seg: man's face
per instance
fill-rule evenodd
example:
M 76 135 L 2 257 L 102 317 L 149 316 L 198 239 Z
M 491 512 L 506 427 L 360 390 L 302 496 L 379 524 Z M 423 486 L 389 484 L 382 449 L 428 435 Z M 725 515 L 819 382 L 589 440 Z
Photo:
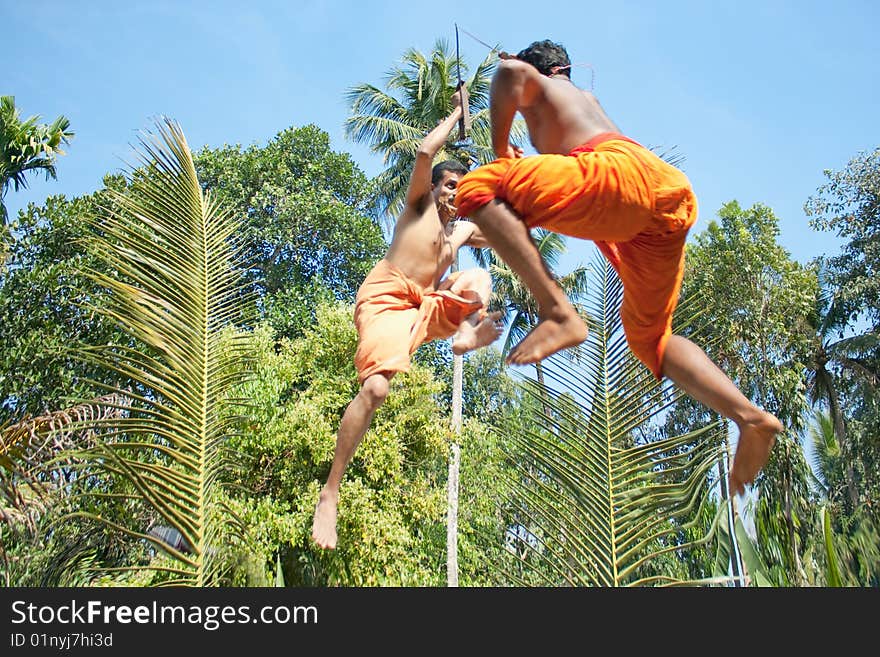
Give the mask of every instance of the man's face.
M 454 204 L 454 200 L 458 182 L 462 175 L 458 173 L 447 171 L 442 171 L 443 176 L 438 183 L 432 185 L 432 193 L 441 219 L 448 220 L 455 216 L 456 212 Z

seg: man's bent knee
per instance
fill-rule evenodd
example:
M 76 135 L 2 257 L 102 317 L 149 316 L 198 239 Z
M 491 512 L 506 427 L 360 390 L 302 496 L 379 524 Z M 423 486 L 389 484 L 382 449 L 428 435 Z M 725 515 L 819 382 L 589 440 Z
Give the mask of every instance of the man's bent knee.
M 479 286 L 485 285 L 491 283 L 491 277 L 490 272 L 486 270 L 481 268 L 473 268 L 471 275 L 473 278 L 473 284 Z
M 460 294 L 462 290 L 472 290 L 479 293 L 487 289 L 491 289 L 491 275 L 487 270 L 480 268 L 472 268 L 461 272 L 461 274 L 453 284 L 450 289 L 454 292 Z M 487 300 L 483 299 L 481 294 L 481 301 L 485 304 Z
M 388 378 L 382 374 L 375 374 L 367 378 L 363 384 L 360 393 L 368 404 L 374 409 L 381 405 L 387 397 L 390 387 Z

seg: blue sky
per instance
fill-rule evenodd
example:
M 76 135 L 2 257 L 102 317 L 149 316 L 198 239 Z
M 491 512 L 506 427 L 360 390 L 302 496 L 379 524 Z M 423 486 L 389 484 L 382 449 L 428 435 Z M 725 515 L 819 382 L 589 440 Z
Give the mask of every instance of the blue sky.
M 333 0 L 223 2 L 0 0 L 0 20 L 7 57 L 0 79 L 0 93 L 14 95 L 24 117 L 39 113 L 46 122 L 64 113 L 77 135 L 59 164 L 57 182 L 32 178 L 29 190 L 6 195 L 10 214 L 51 194 L 82 195 L 100 188 L 102 175 L 121 168 L 139 131 L 161 113 L 180 121 L 191 147 L 264 144 L 283 128 L 314 123 L 330 134 L 334 149 L 348 151 L 369 176 L 380 172 L 381 160 L 343 138 L 342 125 L 349 112 L 344 99 L 346 89 L 363 81 L 381 85 L 383 76 L 410 46 L 427 53 L 439 36 L 454 44 L 454 23 L 483 40 L 515 52 L 536 39 L 549 38 L 566 46 L 574 63 L 573 78 L 581 87 L 590 85 L 589 63 L 595 71 L 595 94 L 624 133 L 649 146 L 674 147 L 686 158 L 683 166 L 698 194 L 701 215 L 691 235 L 704 229 L 723 203 L 736 198 L 744 208 L 762 201 L 782 219 L 780 241 L 798 261 L 839 251 L 836 237 L 809 229 L 802 205 L 823 181 L 823 169 L 842 169 L 855 154 L 878 147 L 880 41 L 876 36 L 880 10 L 874 0 L 697 2 L 631 0 L 536 3 L 500 2 L 348 2 Z M 475 65 L 488 49 L 462 33 L 462 58 Z M 571 261 L 585 261 L 593 251 L 571 241 Z

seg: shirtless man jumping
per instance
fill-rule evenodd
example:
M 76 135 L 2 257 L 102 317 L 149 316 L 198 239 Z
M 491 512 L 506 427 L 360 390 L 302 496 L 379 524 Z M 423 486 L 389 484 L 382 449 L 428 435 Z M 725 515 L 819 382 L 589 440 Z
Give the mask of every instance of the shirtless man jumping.
M 508 354 L 508 364 L 533 364 L 560 350 L 579 344 L 587 338 L 587 327 L 548 272 L 528 232 L 536 226 L 575 237 L 593 240 L 617 271 L 624 287 L 621 317 L 629 348 L 659 378 L 668 377 L 690 396 L 738 424 L 740 436 L 729 482 L 732 493 L 741 493 L 765 465 L 777 434 L 784 429 L 777 418 L 752 404 L 698 346 L 682 336 L 672 335 L 671 324 L 683 277 L 686 234 L 697 218 L 697 201 L 686 175 L 621 133 L 591 93 L 579 89 L 570 81 L 570 58 L 562 46 L 547 40 L 535 42 L 514 57 L 504 53 L 491 83 L 490 98 L 491 135 L 497 159 L 465 175 L 459 183 L 456 199 L 459 214 L 471 217 L 497 254 L 516 272 L 538 301 L 540 323 Z M 517 111 L 525 118 L 532 144 L 541 155 L 526 157 L 509 143 L 510 127 Z
M 395 226 L 392 242 L 385 256 L 366 277 L 357 294 L 354 318 L 360 339 L 354 361 L 362 388 L 347 408 L 340 423 L 333 462 L 314 514 L 312 538 L 321 548 L 334 549 L 337 544 L 336 524 L 339 489 L 344 471 L 368 428 L 375 412 L 384 401 L 389 391 L 389 383 L 394 373 L 409 370 L 411 354 L 425 341 L 453 337 L 452 350 L 457 355 L 490 344 L 500 336 L 500 312 L 485 314 L 491 292 L 491 280 L 487 271 L 477 268 L 454 273 L 442 280 L 443 275 L 451 265 L 459 248 L 465 245 L 483 247 L 487 245 L 476 225 L 467 221 L 452 221 L 457 213 L 453 204 L 458 181 L 468 170 L 456 161 L 441 162 L 432 168 L 433 160 L 462 114 L 460 91 L 453 98 L 454 111 L 424 138 L 417 153 L 402 213 Z

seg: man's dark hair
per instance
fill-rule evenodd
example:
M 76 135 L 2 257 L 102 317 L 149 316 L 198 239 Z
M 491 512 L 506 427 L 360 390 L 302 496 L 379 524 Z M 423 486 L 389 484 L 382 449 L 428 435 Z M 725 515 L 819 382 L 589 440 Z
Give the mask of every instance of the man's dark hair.
M 570 78 L 571 63 L 567 52 L 562 45 L 549 40 L 535 41 L 517 54 L 517 59 L 524 61 L 534 66 L 541 73 L 548 76 L 556 74 L 560 74 Z
M 432 170 L 432 184 L 436 185 L 442 178 L 445 172 L 447 171 L 464 175 L 468 173 L 468 169 L 461 163 L 455 160 L 446 160 L 435 165 Z

